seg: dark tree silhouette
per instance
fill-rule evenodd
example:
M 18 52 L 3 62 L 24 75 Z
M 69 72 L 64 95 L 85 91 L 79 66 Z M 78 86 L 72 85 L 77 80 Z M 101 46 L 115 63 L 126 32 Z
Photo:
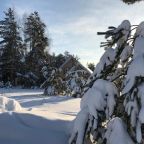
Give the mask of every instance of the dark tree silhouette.
M 142 1 L 144 0 L 122 0 L 123 2 L 129 4 L 133 4 L 133 3 Z
M 95 67 L 95 64 L 93 63 L 88 63 L 87 65 L 90 70 L 94 71 Z
M 15 13 L 13 9 L 9 8 L 5 13 L 4 11 L 5 16 L 4 20 L 1 20 L 0 23 L 0 40 L 1 38 L 0 45 L 1 52 L 0 57 L 0 63 L 2 79 L 4 82 L 9 81 L 13 84 L 15 84 L 15 81 L 16 73 L 20 72 L 21 64 L 21 58 L 23 55 L 23 49 L 22 40 L 20 36 L 19 28 L 19 24 L 18 26 L 15 16 Z

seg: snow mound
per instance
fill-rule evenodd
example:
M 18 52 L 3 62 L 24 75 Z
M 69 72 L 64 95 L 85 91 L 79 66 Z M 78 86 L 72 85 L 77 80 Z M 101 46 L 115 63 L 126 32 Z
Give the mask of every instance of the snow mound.
M 18 104 L 20 103 L 16 101 L 16 100 L 1 96 L 0 97 L 0 110 L 3 111 L 18 111 L 22 109 L 20 104 Z

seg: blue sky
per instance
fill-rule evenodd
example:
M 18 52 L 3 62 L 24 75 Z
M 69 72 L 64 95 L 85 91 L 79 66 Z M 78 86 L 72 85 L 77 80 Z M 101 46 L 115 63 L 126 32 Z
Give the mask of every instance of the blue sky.
M 63 51 L 68 51 L 73 54 L 77 55 L 80 59 L 80 60 L 85 66 L 89 62 L 93 62 L 96 64 L 99 60 L 104 51 L 103 49 L 99 47 L 101 41 L 104 41 L 104 38 L 101 36 L 97 36 L 97 31 L 106 31 L 107 27 L 111 25 L 116 26 L 120 24 L 122 20 L 126 19 L 130 20 L 132 24 L 138 24 L 142 21 L 144 21 L 144 2 L 140 2 L 129 6 L 121 2 L 121 0 L 0 0 L 0 18 L 4 16 L 3 11 L 10 7 L 14 8 L 19 16 L 21 16 L 25 13 L 29 14 L 29 13 L 34 11 L 38 11 L 42 19 L 47 25 L 47 32 L 50 38 L 52 39 L 51 44 L 50 53 L 54 52 L 57 54 L 65 52 Z

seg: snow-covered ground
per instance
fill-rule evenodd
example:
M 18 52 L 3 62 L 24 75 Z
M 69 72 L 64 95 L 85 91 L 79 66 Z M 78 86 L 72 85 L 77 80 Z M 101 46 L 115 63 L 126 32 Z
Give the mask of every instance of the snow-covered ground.
M 47 97 L 42 95 L 43 91 L 42 90 L 32 89 L 31 90 L 27 89 L 7 89 L 1 88 L 0 91 L 0 96 L 3 96 L 7 98 L 4 98 L 0 97 L 0 143 L 5 144 L 68 144 L 68 140 L 70 133 L 72 129 L 73 120 L 80 109 L 80 100 L 79 98 L 75 99 L 65 96 L 55 96 Z M 17 102 L 20 102 L 20 107 L 19 105 Z M 15 110 L 16 111 L 11 111 L 11 110 Z

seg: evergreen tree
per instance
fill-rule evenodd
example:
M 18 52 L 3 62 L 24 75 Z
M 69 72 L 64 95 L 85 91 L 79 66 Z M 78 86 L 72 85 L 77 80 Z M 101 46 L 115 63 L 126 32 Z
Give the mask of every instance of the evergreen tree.
M 21 58 L 23 54 L 23 49 L 22 40 L 19 33 L 19 27 L 16 21 L 14 10 L 13 11 L 10 7 L 6 13 L 5 11 L 5 19 L 0 21 L 0 39 L 1 37 L 0 46 L 2 51 L 1 54 L 0 62 L 1 60 L 2 80 L 5 82 L 9 81 L 13 84 L 15 84 L 16 73 L 21 71 Z
M 143 67 L 144 61 L 144 51 L 143 47 L 144 43 L 144 21 L 138 27 L 130 25 L 129 21 L 125 20 L 117 28 L 113 27 L 109 27 L 109 30 L 103 33 L 97 33 L 100 34 L 105 34 L 105 38 L 109 38 L 106 43 L 102 43 L 102 45 L 106 50 L 100 61 L 97 65 L 94 72 L 88 81 L 86 87 L 81 103 L 81 109 L 76 118 L 73 131 L 69 143 L 72 144 L 83 144 L 88 138 L 89 143 L 108 144 L 143 144 L 144 140 L 144 93 L 144 71 Z M 132 36 L 131 33 L 136 33 Z
M 58 68 L 65 62 L 66 58 L 63 54 L 60 54 L 54 57 L 54 61 L 53 66 L 57 68 Z
M 68 95 L 75 97 L 80 97 L 81 95 L 80 96 L 83 87 L 86 82 L 87 78 L 88 78 L 87 76 L 87 72 L 84 70 L 69 70 L 65 75 L 65 94 Z
M 95 67 L 94 63 L 88 63 L 87 65 L 90 70 L 93 71 L 94 71 Z
M 25 31 L 24 29 L 25 41 L 26 45 L 29 51 L 29 52 L 26 57 L 26 61 L 27 69 L 30 73 L 31 72 L 38 77 L 38 83 L 41 83 L 43 81 L 42 76 L 42 75 L 41 71 L 43 67 L 46 63 L 47 58 L 48 54 L 47 49 L 49 45 L 49 40 L 45 34 L 45 30 L 46 26 L 45 25 L 41 20 L 39 16 L 38 12 L 33 12 L 35 13 L 29 14 L 31 15 L 27 17 L 25 24 Z

